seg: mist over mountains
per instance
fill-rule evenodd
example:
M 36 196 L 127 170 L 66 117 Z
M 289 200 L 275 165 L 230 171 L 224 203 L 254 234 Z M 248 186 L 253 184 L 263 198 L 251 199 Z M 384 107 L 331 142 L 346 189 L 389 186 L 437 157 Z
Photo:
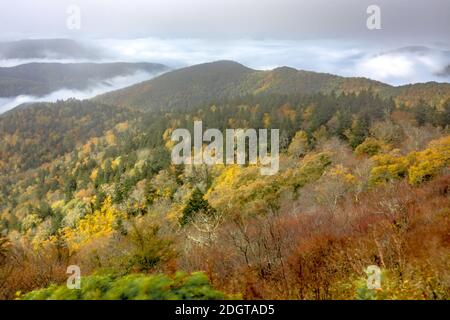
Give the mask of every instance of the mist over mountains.
M 18 105 L 25 103 L 44 101 L 53 101 L 71 98 L 86 99 L 105 92 L 122 88 L 154 77 L 168 70 L 167 66 L 161 64 L 142 62 L 105 62 L 107 54 L 97 46 L 84 42 L 65 39 L 37 39 L 0 43 L 0 64 L 5 66 L 0 68 L 0 113 L 13 108 Z
M 289 314 L 272 300 L 450 300 L 450 37 L 450 0 L 113 0 L 15 0 L 0 8 L 0 300 L 258 300 L 267 300 L 272 305 L 228 304 L 225 313 L 232 316 Z M 195 307 L 179 303 L 172 316 L 213 316 L 219 312 L 208 307 Z
M 434 106 L 440 107 L 450 96 L 450 84 L 433 82 L 399 86 L 392 86 L 388 84 L 366 78 L 356 77 L 343 77 L 327 73 L 321 73 L 299 70 L 289 67 L 281 67 L 270 70 L 255 70 L 233 61 L 218 61 L 214 62 L 196 65 L 171 71 L 155 78 L 132 86 L 100 95 L 93 100 L 103 103 L 147 111 L 175 112 L 180 111 L 187 112 L 193 108 L 204 107 L 215 102 L 251 97 L 277 95 L 347 94 L 358 94 L 362 92 L 371 92 L 385 99 L 393 99 L 398 106 L 403 104 L 410 105 L 419 104 L 423 101 L 427 101 Z
M 137 71 L 132 74 L 121 76 L 117 76 L 100 81 L 96 83 L 92 83 L 87 87 L 83 89 L 72 89 L 62 88 L 41 96 L 27 95 L 21 95 L 14 97 L 0 98 L 0 114 L 23 104 L 27 104 L 41 102 L 54 102 L 58 100 L 65 100 L 73 98 L 82 100 L 91 98 L 104 93 L 124 88 L 136 83 L 148 80 L 161 73 L 160 72 L 152 73 Z
M 215 40 L 208 39 L 146 38 L 123 39 L 101 38 L 80 40 L 58 39 L 39 39 L 0 43 L 0 66 L 9 67 L 31 62 L 60 62 L 64 63 L 87 62 L 147 62 L 160 63 L 176 68 L 219 60 L 234 60 L 255 69 L 271 69 L 286 65 L 299 69 L 320 72 L 326 72 L 344 76 L 361 76 L 395 85 L 399 85 L 418 82 L 437 81 L 445 82 L 450 81 L 447 75 L 441 72 L 450 64 L 450 44 L 440 43 L 431 43 L 427 44 L 400 42 L 393 44 L 340 39 L 336 40 L 321 39 L 317 40 L 237 39 Z
M 432 81 L 439 82 L 450 82 L 450 50 L 445 44 L 425 45 L 415 45 L 396 47 L 369 45 L 350 41 L 314 40 L 293 41 L 289 40 L 253 40 L 247 39 L 223 40 L 142 38 L 140 39 L 98 39 L 94 40 L 44 39 L 23 40 L 0 43 L 0 110 L 6 111 L 24 102 L 53 101 L 60 99 L 77 98 L 82 99 L 129 86 L 148 80 L 168 70 L 220 60 L 229 60 L 236 61 L 255 70 L 272 70 L 284 66 L 322 73 L 328 73 L 346 77 L 363 77 L 379 81 L 391 85 L 402 85 Z
M 93 86 L 101 84 L 115 77 L 132 76 L 138 72 L 153 74 L 158 74 L 168 69 L 165 65 L 146 63 L 106 63 L 102 64 L 94 63 L 63 64 L 59 63 L 31 63 L 8 68 L 0 68 L 0 97 L 12 97 L 22 95 L 32 95 L 40 97 L 61 89 L 72 89 L 81 91 Z

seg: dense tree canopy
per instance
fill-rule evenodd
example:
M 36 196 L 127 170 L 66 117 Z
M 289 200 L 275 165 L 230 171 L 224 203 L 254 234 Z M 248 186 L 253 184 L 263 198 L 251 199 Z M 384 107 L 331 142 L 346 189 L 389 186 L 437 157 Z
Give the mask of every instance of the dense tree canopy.
M 409 104 L 394 98 L 379 88 L 323 91 L 306 88 L 307 93 L 291 93 L 295 88 L 268 86 L 268 90 L 229 96 L 212 94 L 206 99 L 197 99 L 201 94 L 187 101 L 189 108 L 177 108 L 192 88 L 179 83 L 182 89 L 174 102 L 161 98 L 157 103 L 174 103 L 170 108 L 131 108 L 88 101 L 68 100 L 19 108 L 0 117 L 0 297 L 11 298 L 20 290 L 24 299 L 89 299 L 223 298 L 236 294 L 245 298 L 299 298 L 303 299 L 400 298 L 410 297 L 448 299 L 450 295 L 444 270 L 448 270 L 448 230 L 449 145 L 449 101 L 412 99 Z M 280 170 L 276 175 L 262 176 L 257 165 L 175 165 L 171 163 L 170 133 L 177 128 L 186 128 L 192 132 L 194 120 L 202 119 L 204 129 L 253 128 L 280 129 Z M 375 264 L 381 266 L 387 285 L 383 294 L 370 291 L 364 286 L 364 267 Z M 67 264 L 75 264 L 81 267 L 86 285 L 80 292 L 69 291 L 64 286 Z M 273 71 L 272 77 L 304 78 L 312 75 L 284 68 Z M 259 73 L 258 86 L 270 81 L 266 73 Z M 233 72 L 224 82 L 236 84 Z M 237 67 L 242 77 L 253 72 Z M 328 77 L 316 75 L 318 81 L 329 81 Z M 176 270 L 205 273 L 180 274 Z M 205 75 L 205 84 L 214 79 Z M 358 83 L 345 83 L 354 88 Z

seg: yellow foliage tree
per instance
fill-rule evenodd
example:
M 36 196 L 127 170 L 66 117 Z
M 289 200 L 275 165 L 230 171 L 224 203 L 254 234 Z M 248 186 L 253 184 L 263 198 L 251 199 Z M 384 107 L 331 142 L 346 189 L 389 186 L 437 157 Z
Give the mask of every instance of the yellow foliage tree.
M 107 197 L 104 202 L 100 210 L 97 210 L 91 214 L 88 215 L 78 221 L 75 228 L 71 228 L 67 227 L 62 230 L 62 235 L 69 247 L 70 251 L 77 251 L 83 246 L 96 239 L 110 236 L 113 232 L 115 227 L 120 219 L 125 219 L 125 214 L 118 211 L 113 207 L 111 197 Z
M 378 154 L 383 151 L 388 150 L 388 146 L 381 141 L 374 138 L 369 137 L 355 149 L 355 153 L 359 155 L 361 155 L 365 154 L 371 156 L 377 155 Z
M 408 167 L 408 159 L 404 157 L 391 154 L 383 154 L 381 155 L 377 155 L 371 158 L 376 164 L 371 170 L 369 182 L 372 185 L 378 185 L 383 183 L 392 181 L 406 176 Z
M 450 136 L 449 136 L 430 142 L 429 147 L 423 151 L 419 152 L 414 152 L 409 155 L 409 158 L 412 159 L 412 164 L 408 171 L 408 177 L 411 184 L 415 185 L 433 178 L 442 170 L 450 166 Z
M 288 148 L 288 154 L 294 158 L 298 158 L 303 156 L 308 152 L 309 146 L 308 137 L 306 132 L 302 130 L 301 130 L 297 132 L 296 133 L 290 144 Z
M 433 178 L 443 170 L 450 167 L 450 136 L 431 141 L 427 149 L 419 152 L 413 152 L 405 156 L 400 156 L 389 154 L 383 154 L 372 157 L 376 165 L 372 168 L 370 178 L 370 184 L 375 185 L 401 178 L 408 176 L 409 184 L 416 185 Z

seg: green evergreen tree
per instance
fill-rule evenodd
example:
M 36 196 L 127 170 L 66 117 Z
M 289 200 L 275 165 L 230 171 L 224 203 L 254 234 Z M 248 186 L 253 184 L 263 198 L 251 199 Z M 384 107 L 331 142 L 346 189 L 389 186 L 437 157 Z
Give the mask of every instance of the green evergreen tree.
M 183 215 L 180 220 L 180 224 L 183 226 L 189 223 L 195 214 L 201 211 L 207 214 L 213 214 L 215 210 L 210 205 L 206 199 L 204 199 L 204 193 L 197 187 L 192 194 L 186 206 L 183 211 Z

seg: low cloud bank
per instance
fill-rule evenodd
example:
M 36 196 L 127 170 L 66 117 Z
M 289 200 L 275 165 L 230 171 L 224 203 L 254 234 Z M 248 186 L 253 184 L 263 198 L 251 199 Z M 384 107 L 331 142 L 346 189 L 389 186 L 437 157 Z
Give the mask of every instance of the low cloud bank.
M 255 69 L 270 69 L 281 66 L 289 66 L 299 69 L 336 74 L 343 76 L 356 76 L 365 77 L 395 85 L 432 81 L 445 82 L 450 82 L 450 74 L 444 70 L 450 63 L 450 44 L 440 44 L 412 46 L 406 43 L 389 44 L 344 40 L 300 40 L 296 41 L 282 40 L 245 40 L 170 39 L 152 38 L 143 38 L 139 39 L 96 39 L 95 46 L 99 52 L 107 52 L 107 56 L 102 56 L 98 60 L 56 59 L 50 55 L 47 59 L 23 60 L 18 59 L 6 60 L 0 60 L 0 66 L 12 66 L 32 62 L 60 62 L 64 63 L 85 62 L 145 62 L 160 63 L 176 68 L 219 60 L 233 60 Z M 86 47 L 94 47 L 93 41 L 86 40 Z
M 402 44 L 391 45 L 341 40 L 303 40 L 299 41 L 277 40 L 227 40 L 181 39 L 140 38 L 142 39 L 96 39 L 95 44 L 101 52 L 108 52 L 108 55 L 96 60 L 58 59 L 50 56 L 46 59 L 18 59 L 0 60 L 0 66 L 12 66 L 32 62 L 59 62 L 64 63 L 87 62 L 144 62 L 161 63 L 176 68 L 219 60 L 233 60 L 255 69 L 271 69 L 282 66 L 288 66 L 300 69 L 352 77 L 365 77 L 394 85 L 402 85 L 411 83 L 435 81 L 440 82 L 450 82 L 450 44 L 439 44 L 416 46 L 406 46 Z M 128 86 L 156 76 L 141 72 L 131 76 L 117 77 L 82 91 L 66 90 L 59 90 L 44 97 L 21 96 L 11 99 L 0 99 L 0 112 L 6 111 L 24 102 L 51 101 L 73 97 L 80 99 L 89 98 L 99 94 Z M 88 45 L 93 43 L 86 41 Z
M 99 45 L 109 49 L 112 54 L 125 61 L 149 61 L 162 63 L 174 67 L 178 67 L 224 59 L 237 61 L 247 66 L 257 69 L 270 69 L 281 66 L 288 66 L 311 71 L 331 73 L 343 76 L 356 76 L 365 77 L 395 85 L 432 81 L 445 82 L 450 82 L 450 75 L 442 73 L 450 63 L 450 50 L 448 45 L 412 46 L 395 47 L 377 44 L 368 44 L 359 42 L 339 40 L 314 40 L 294 41 L 272 40 L 228 40 L 215 41 L 199 39 L 171 39 L 145 38 L 143 39 L 124 39 L 120 40 L 112 39 L 99 41 Z

